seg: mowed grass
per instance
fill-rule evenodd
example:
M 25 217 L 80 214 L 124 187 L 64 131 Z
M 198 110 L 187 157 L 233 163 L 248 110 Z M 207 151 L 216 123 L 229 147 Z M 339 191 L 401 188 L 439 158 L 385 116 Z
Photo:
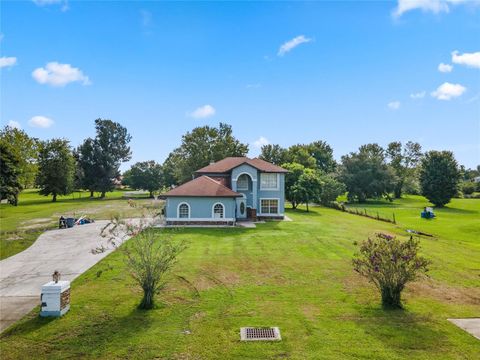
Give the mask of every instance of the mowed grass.
M 58 220 L 61 215 L 75 217 L 86 215 L 94 219 L 109 219 L 114 213 L 121 213 L 128 216 L 135 212 L 129 207 L 123 191 L 108 192 L 105 199 L 89 198 L 90 192 L 76 192 L 71 195 L 58 197 L 57 202 L 51 203 L 51 197 L 46 197 L 38 194 L 38 190 L 26 190 L 20 194 L 18 207 L 7 204 L 0 204 L 0 259 L 6 258 L 24 250 L 32 244 L 43 231 L 58 227 Z
M 67 315 L 59 319 L 39 319 L 37 309 L 1 336 L 0 348 L 3 359 L 31 358 L 44 359 L 75 358 L 248 359 L 478 359 L 480 342 L 448 322 L 447 318 L 479 316 L 480 310 L 480 286 L 478 234 L 467 229 L 477 229 L 480 201 L 460 200 L 451 204 L 450 211 L 457 220 L 442 226 L 442 217 L 450 216 L 449 209 L 435 221 L 440 226 L 423 228 L 421 222 L 415 223 L 418 230 L 431 230 L 437 237 L 421 239 L 423 254 L 434 261 L 430 277 L 409 285 L 404 293 L 405 310 L 386 311 L 381 308 L 377 290 L 353 272 L 350 260 L 356 248 L 355 244 L 379 230 L 406 237 L 404 229 L 415 224 L 402 224 L 402 214 L 397 226 L 325 208 L 313 208 L 309 214 L 302 210 L 287 212 L 294 221 L 261 223 L 256 229 L 201 229 L 163 230 L 175 237 L 187 239 L 190 244 L 172 273 L 169 285 L 157 298 L 158 307 L 150 311 L 136 310 L 141 294 L 131 279 L 124 264 L 121 250 L 113 253 L 76 280 L 72 287 L 72 307 Z M 245 326 L 280 326 L 283 341 L 276 343 L 243 343 L 239 341 L 239 328 Z M 416 197 L 394 202 L 405 211 L 405 220 L 418 213 Z M 449 226 L 458 226 L 454 232 Z

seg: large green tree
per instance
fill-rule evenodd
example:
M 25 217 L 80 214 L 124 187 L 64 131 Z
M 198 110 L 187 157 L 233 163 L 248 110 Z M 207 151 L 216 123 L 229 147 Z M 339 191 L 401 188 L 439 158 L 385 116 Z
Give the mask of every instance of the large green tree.
M 422 194 L 424 196 L 431 202 L 438 207 L 442 207 L 450 202 L 451 198 L 455 196 L 458 190 L 458 186 L 461 175 L 457 162 L 454 157 L 453 153 L 449 151 L 431 151 L 426 153 L 421 162 L 420 173 L 420 182 Z
M 377 144 L 368 144 L 360 147 L 358 152 L 343 156 L 340 171 L 340 180 L 346 185 L 349 200 L 356 200 L 363 202 L 370 198 L 378 198 L 384 196 L 390 199 L 390 194 L 393 190 L 397 180 L 393 170 L 387 165 L 385 153 L 384 149 Z
M 0 139 L 0 201 L 6 199 L 11 205 L 17 206 L 18 202 L 18 195 L 22 189 L 22 186 L 20 182 L 20 160 L 18 154 L 9 143 L 7 143 L 4 139 Z
M 291 203 L 293 210 L 297 207 L 301 199 L 297 198 L 297 194 L 294 190 L 294 186 L 298 181 L 300 177 L 304 172 L 306 168 L 302 164 L 294 163 L 286 163 L 281 166 L 285 169 L 289 171 L 289 172 L 285 174 L 285 195 L 286 199 Z
M 19 161 L 17 166 L 17 170 L 20 182 L 23 188 L 32 187 L 35 183 L 35 179 L 38 168 L 37 164 L 38 154 L 38 139 L 31 137 L 24 131 L 20 129 L 8 126 L 5 126 L 0 132 L 0 139 L 11 146 L 11 150 L 15 153 Z
M 301 144 L 296 144 L 298 145 L 293 145 L 288 148 L 286 155 L 286 161 L 290 163 L 297 163 L 303 165 L 304 167 L 313 169 L 317 168 L 317 163 L 316 159 L 312 156 L 311 149 L 308 148 L 308 146 Z
M 233 136 L 232 126 L 220 122 L 219 127 L 206 126 L 194 128 L 191 132 L 187 132 L 182 138 L 181 146 L 173 151 L 168 157 L 164 166 L 167 178 L 175 178 L 176 185 L 190 180 L 195 170 L 208 165 L 212 161 L 218 161 L 226 157 L 232 157 L 245 156 L 248 152 L 248 145 L 242 143 Z
M 320 197 L 320 202 L 324 205 L 328 205 L 336 200 L 338 196 L 342 195 L 346 192 L 346 188 L 344 184 L 337 179 L 333 174 L 328 174 L 321 176 L 322 185 L 322 189 Z
M 163 185 L 163 181 L 162 166 L 154 161 L 138 162 L 131 167 L 128 171 L 124 173 L 124 177 L 123 182 L 129 186 L 134 189 L 140 189 L 149 191 L 150 197 L 153 197 L 153 192 L 160 189 Z
M 324 173 L 330 173 L 334 171 L 336 167 L 336 163 L 333 157 L 333 149 L 324 141 L 315 141 L 306 145 L 309 152 L 316 162 L 316 168 Z
M 264 160 L 279 166 L 280 166 L 288 161 L 286 161 L 287 150 L 281 147 L 280 145 L 276 144 L 268 144 L 261 147 L 261 153 L 259 156 L 260 159 Z
M 37 177 L 37 184 L 40 188 L 39 194 L 47 196 L 52 195 L 52 201 L 55 202 L 58 195 L 67 195 L 73 191 L 75 171 L 75 161 L 68 141 L 64 139 L 52 139 L 52 140 L 41 142 L 39 148 L 39 157 L 38 161 L 39 169 Z
M 415 177 L 415 170 L 422 156 L 421 145 L 416 142 L 409 141 L 403 147 L 401 142 L 391 142 L 386 149 L 386 155 L 390 162 L 389 164 L 393 169 L 397 178 L 394 189 L 394 194 L 395 198 L 400 198 L 407 178 L 411 178 Z
M 81 173 L 82 178 L 81 183 L 85 189 L 90 190 L 92 196 L 94 191 L 100 191 L 102 199 L 105 196 L 106 192 L 114 190 L 114 185 L 113 180 L 119 177 L 120 173 L 119 168 L 122 163 L 131 159 L 131 151 L 128 145 L 131 140 L 131 136 L 125 127 L 118 123 L 107 119 L 95 119 L 96 136 L 94 139 L 88 138 L 79 147 L 76 152 L 77 161 L 82 170 Z
M 322 191 L 322 182 L 321 177 L 319 171 L 312 169 L 306 168 L 292 188 L 292 191 L 298 203 L 305 203 L 307 212 L 309 211 L 309 203 L 316 202 L 320 202 L 321 195 Z

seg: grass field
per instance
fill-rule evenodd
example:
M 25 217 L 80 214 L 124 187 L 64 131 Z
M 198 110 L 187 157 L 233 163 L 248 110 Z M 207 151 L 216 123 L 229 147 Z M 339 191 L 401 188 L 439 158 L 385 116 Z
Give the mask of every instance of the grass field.
M 95 219 L 109 219 L 112 214 L 120 212 L 127 216 L 132 212 L 128 205 L 128 201 L 123 197 L 124 191 L 115 191 L 107 194 L 105 199 L 95 198 L 91 199 L 88 192 L 77 192 L 68 196 L 59 196 L 57 202 L 51 203 L 51 197 L 40 196 L 37 190 L 26 190 L 20 194 L 18 207 L 7 204 L 0 204 L 0 260 L 11 256 L 29 247 L 44 230 L 54 228 L 58 225 L 58 218 L 62 215 L 76 217 L 87 215 Z
M 478 359 L 480 342 L 448 322 L 447 318 L 479 316 L 480 312 L 480 223 L 480 200 L 456 200 L 447 208 L 437 211 L 437 219 L 429 222 L 419 219 L 419 211 L 427 203 L 420 197 L 409 197 L 393 203 L 377 202 L 367 206 L 386 212 L 396 211 L 398 224 L 393 225 L 330 209 L 314 208 L 309 214 L 301 210 L 287 212 L 294 221 L 261 223 L 256 229 L 186 229 L 174 231 L 173 236 L 185 238 L 190 242 L 189 248 L 183 253 L 167 288 L 158 298 L 159 306 L 150 312 L 135 309 L 141 294 L 128 275 L 120 250 L 113 253 L 76 280 L 72 288 L 72 307 L 67 315 L 59 319 L 41 319 L 36 310 L 0 337 L 0 348 L 3 359 L 26 358 L 80 358 L 246 359 Z M 405 310 L 386 311 L 381 308 L 377 291 L 352 271 L 351 258 L 355 250 L 354 241 L 361 241 L 376 231 L 386 231 L 403 237 L 407 228 L 433 233 L 435 238 L 421 238 L 423 254 L 433 261 L 430 277 L 409 285 L 404 293 Z M 243 326 L 280 326 L 283 339 L 280 343 L 239 343 L 239 328 Z

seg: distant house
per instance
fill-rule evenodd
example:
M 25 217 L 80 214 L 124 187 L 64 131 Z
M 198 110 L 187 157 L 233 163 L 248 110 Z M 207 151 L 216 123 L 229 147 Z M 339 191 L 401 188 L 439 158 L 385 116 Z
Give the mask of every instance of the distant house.
M 234 225 L 236 221 L 264 219 L 283 219 L 284 215 L 285 189 L 285 175 L 288 171 L 278 166 L 257 158 L 252 159 L 245 157 L 229 157 L 197 170 L 194 174 L 194 179 L 169 191 L 163 195 L 166 199 L 165 215 L 167 225 Z
M 480 176 L 476 177 L 473 179 L 473 182 L 478 183 L 480 183 Z

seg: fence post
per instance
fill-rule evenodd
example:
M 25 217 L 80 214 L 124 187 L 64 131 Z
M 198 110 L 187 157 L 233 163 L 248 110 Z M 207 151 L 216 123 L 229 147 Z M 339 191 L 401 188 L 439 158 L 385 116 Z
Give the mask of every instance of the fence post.
M 379 218 L 379 214 L 377 210 L 377 221 Z

